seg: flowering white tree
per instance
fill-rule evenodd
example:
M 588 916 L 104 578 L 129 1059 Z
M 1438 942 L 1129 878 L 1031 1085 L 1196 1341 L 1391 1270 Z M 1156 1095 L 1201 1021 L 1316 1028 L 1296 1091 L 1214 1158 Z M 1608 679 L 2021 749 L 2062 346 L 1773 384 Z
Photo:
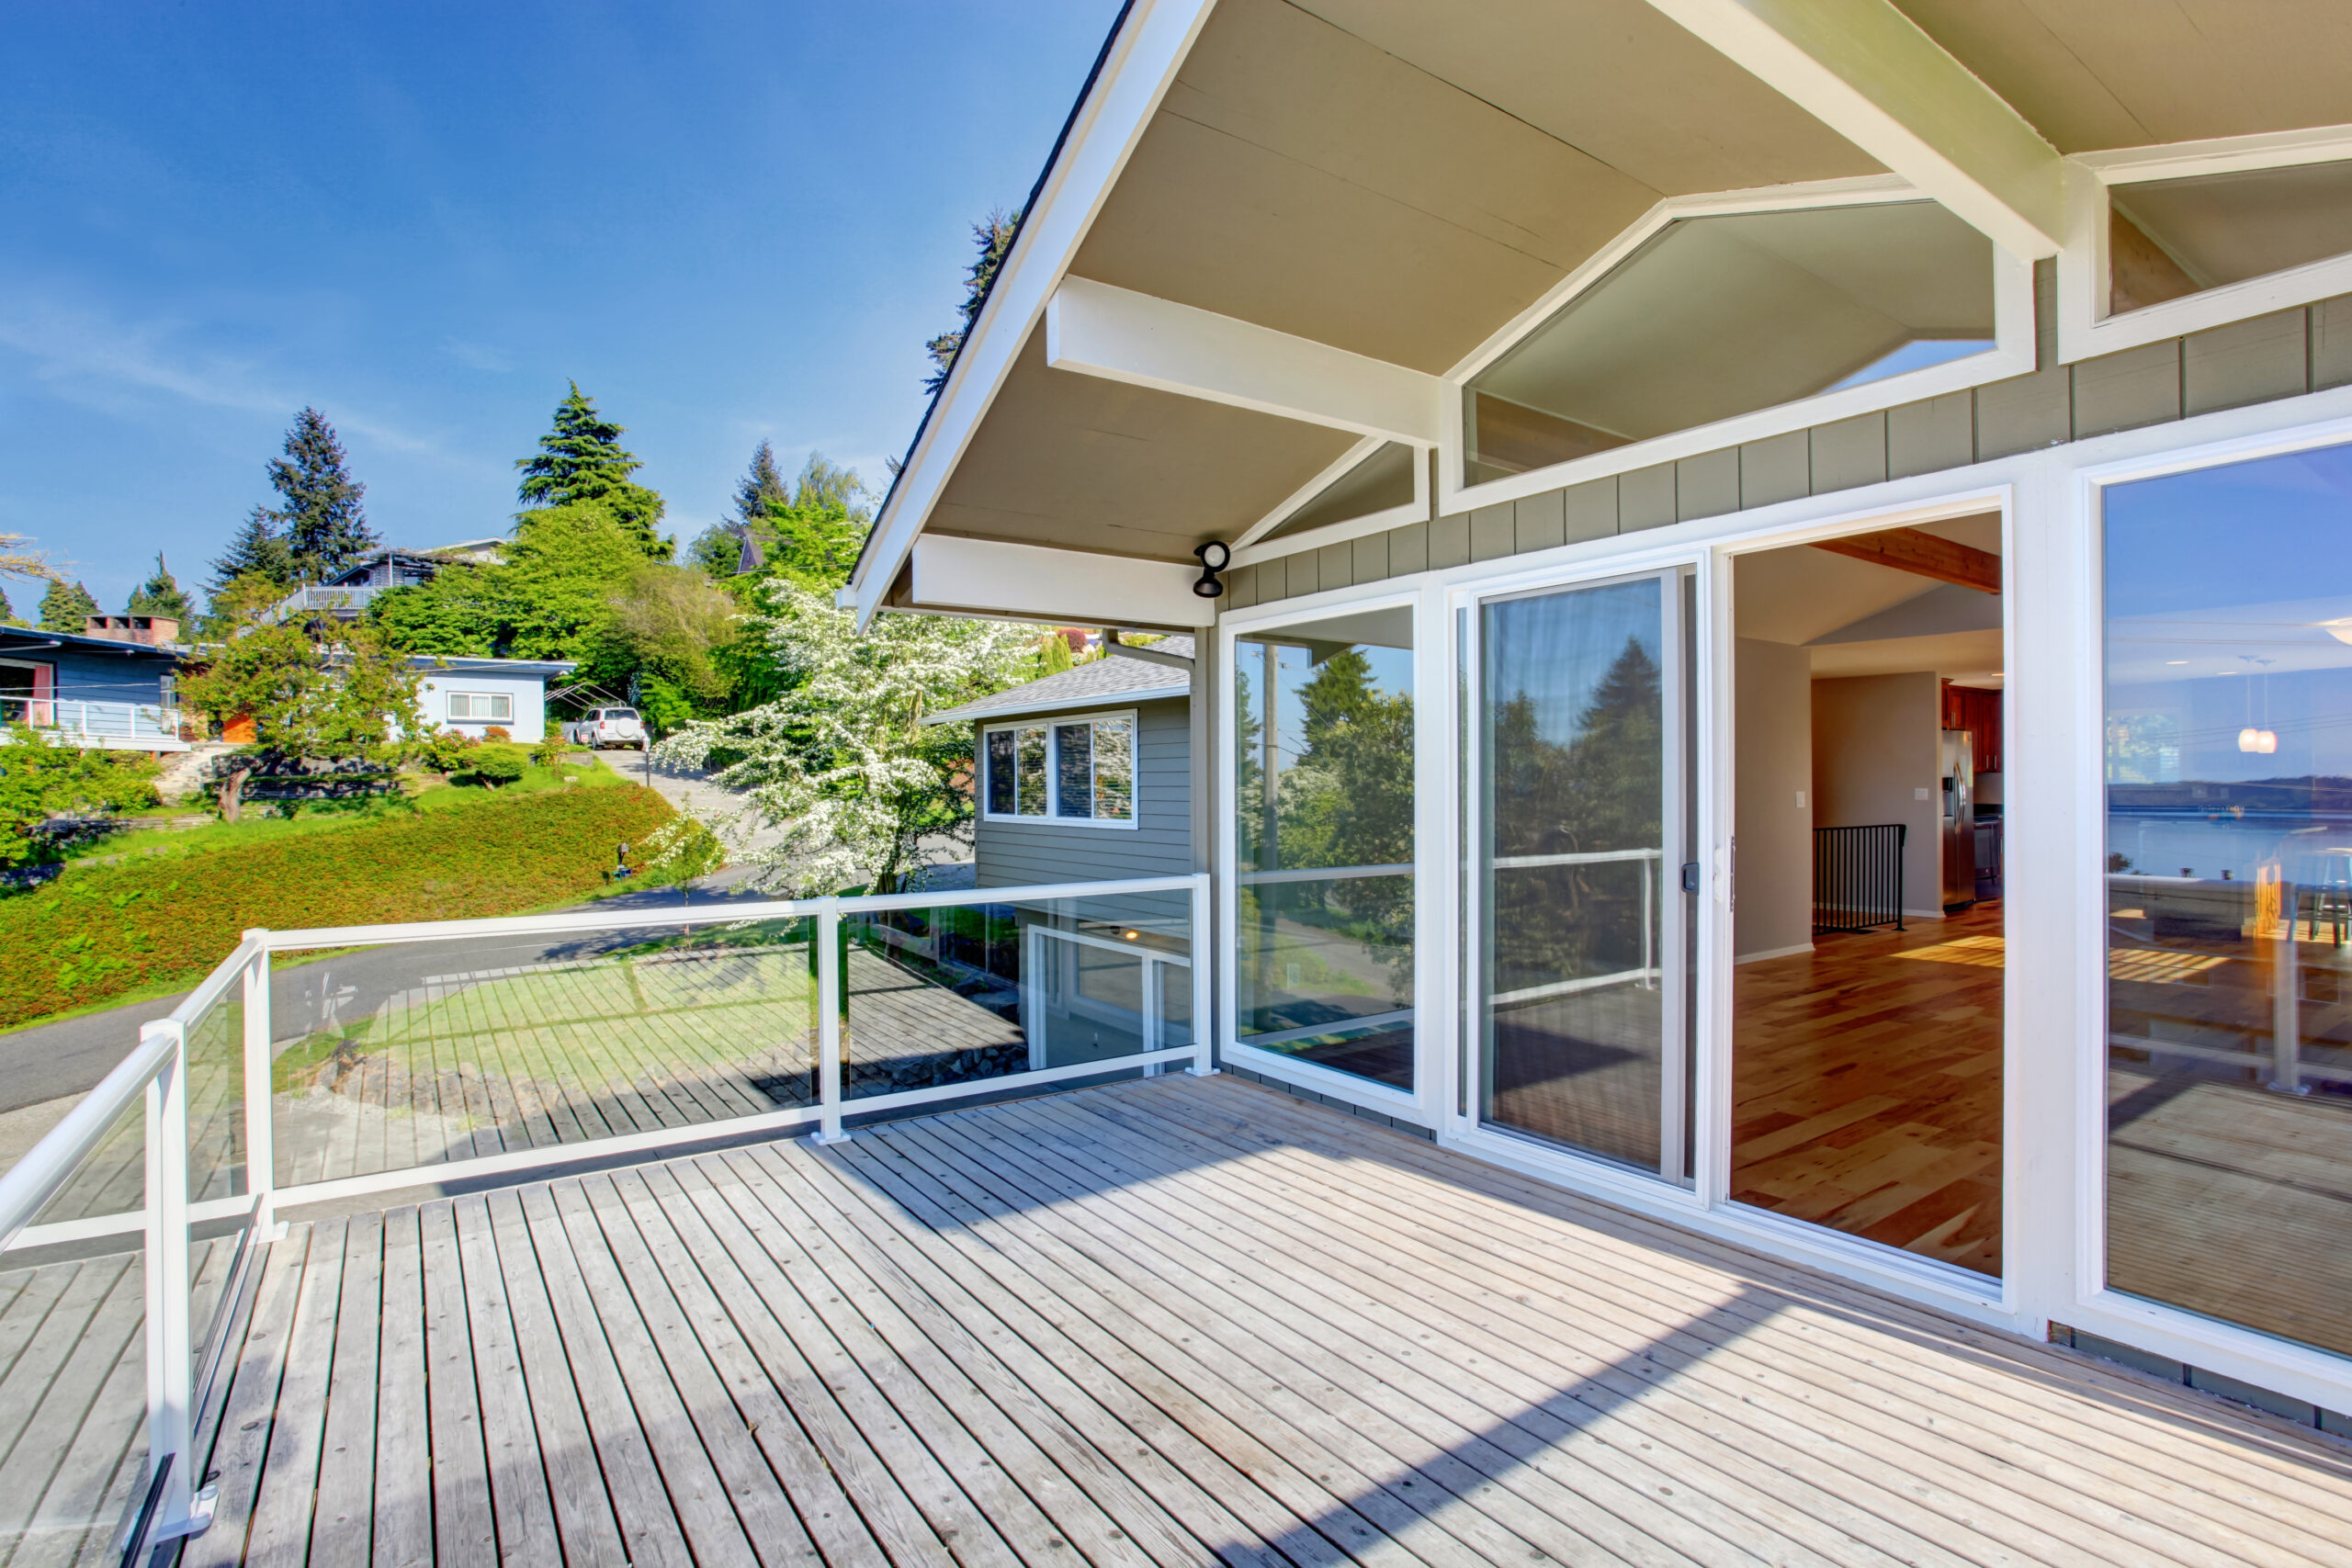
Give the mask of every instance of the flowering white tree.
M 746 856 L 759 883 L 807 897 L 862 884 L 877 892 L 898 891 L 923 860 L 923 840 L 968 839 L 973 806 L 962 784 L 972 776 L 972 736 L 965 725 L 922 728 L 922 716 L 998 691 L 1033 674 L 1041 627 L 932 616 L 882 615 L 861 636 L 851 614 L 789 581 L 778 580 L 766 588 L 765 612 L 747 615 L 789 687 L 782 696 L 723 719 L 695 722 L 654 748 L 659 761 L 701 768 L 715 755 L 727 760 L 712 781 L 749 797 L 744 815 L 782 829 L 780 840 Z M 747 824 L 740 818 L 710 825 L 739 839 Z

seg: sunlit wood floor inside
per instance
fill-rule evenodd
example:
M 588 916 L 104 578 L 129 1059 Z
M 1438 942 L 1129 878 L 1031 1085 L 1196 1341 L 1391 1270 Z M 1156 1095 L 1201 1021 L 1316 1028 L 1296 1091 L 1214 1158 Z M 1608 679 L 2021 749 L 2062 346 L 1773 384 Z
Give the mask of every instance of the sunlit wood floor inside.
M 1997 1277 L 2001 1267 L 2001 1028 L 2004 962 L 2000 905 L 1992 901 L 1944 920 L 1913 920 L 1908 931 L 1819 936 L 1814 952 L 1743 964 L 1736 969 L 1732 1194 L 1738 1201 Z

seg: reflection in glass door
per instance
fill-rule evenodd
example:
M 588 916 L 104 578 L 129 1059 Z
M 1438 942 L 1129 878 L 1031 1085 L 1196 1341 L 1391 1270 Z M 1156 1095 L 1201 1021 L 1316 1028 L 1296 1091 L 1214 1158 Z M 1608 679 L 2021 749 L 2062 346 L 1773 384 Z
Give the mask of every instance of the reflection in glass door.
M 1470 896 L 1478 935 L 1474 1017 L 1479 1035 L 1479 1113 L 1483 1122 L 1682 1181 L 1688 1175 L 1690 912 L 1682 872 L 1690 832 L 1685 770 L 1687 702 L 1683 574 L 1673 572 L 1485 601 L 1477 610 L 1472 706 L 1476 725 Z

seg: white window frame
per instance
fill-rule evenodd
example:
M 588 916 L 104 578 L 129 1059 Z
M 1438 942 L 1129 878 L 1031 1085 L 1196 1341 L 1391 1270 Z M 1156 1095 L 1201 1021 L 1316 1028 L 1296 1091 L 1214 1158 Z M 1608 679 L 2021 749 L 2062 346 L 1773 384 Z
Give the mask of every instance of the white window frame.
M 1318 548 L 1430 518 L 1432 447 L 1384 436 L 1365 437 L 1241 534 L 1235 541 L 1231 564 L 1237 568 L 1308 549 Z M 1379 449 L 1389 445 L 1409 446 L 1414 455 L 1414 488 L 1412 501 L 1279 538 L 1269 539 L 1264 536 L 1310 503 Z
M 975 761 L 976 787 L 980 821 L 1095 829 L 1133 830 L 1139 827 L 1142 808 L 1142 734 L 1137 710 L 1131 709 L 1024 716 L 1016 721 L 980 724 Z M 1058 742 L 1053 733 L 1057 726 L 1084 723 L 1091 726 L 1123 720 L 1129 726 L 1133 741 L 1129 817 L 1124 820 L 1093 817 L 1066 817 L 1058 815 L 1059 796 Z M 994 732 L 1040 728 L 1047 734 L 1046 781 L 1046 811 L 1042 817 L 993 811 L 989 792 L 988 761 L 988 737 Z
M 1447 374 L 1437 480 L 1439 511 L 1450 515 L 1980 386 L 2030 372 L 2036 367 L 2032 266 L 1992 243 L 1996 346 L 1986 352 L 1648 438 L 1519 475 L 1466 486 L 1462 480 L 1465 454 L 1463 400 L 1471 380 L 1545 324 L 1568 302 L 1600 283 L 1639 247 L 1672 222 L 1690 218 L 1911 203 L 1934 199 L 1897 175 L 1872 175 L 1667 198 L 1602 248 Z
M 2115 150 L 2073 156 L 2066 161 L 2066 241 L 2058 260 L 2059 356 L 2063 363 L 2113 353 L 2352 292 L 2352 252 L 2114 315 L 2108 315 L 2109 191 L 2116 186 L 2352 160 L 2352 126 L 2337 126 Z
M 2341 1412 L 2352 1412 L 2352 1359 L 2104 1289 L 2105 874 L 2099 543 L 2094 493 L 2103 484 L 2352 441 L 2352 386 L 2216 412 L 1869 486 L 1296 597 L 1222 615 L 1216 631 L 1227 670 L 1237 637 L 1368 608 L 1415 604 L 1417 688 L 1426 720 L 1417 733 L 1417 1094 L 1404 1097 L 1367 1080 L 1235 1046 L 1236 978 L 1228 958 L 1216 965 L 1216 1043 L 1227 1064 L 1433 1129 L 1441 1145 L 1701 1235 L 1752 1248 L 1989 1326 L 2037 1338 L 2054 1322 Z M 1996 510 L 2006 514 L 2005 559 L 2021 608 L 2005 625 L 2006 815 L 2010 837 L 2003 1106 L 2004 1278 L 1997 1281 L 1727 1200 L 1727 1130 L 1709 1122 L 1730 1091 L 1729 881 L 1732 814 L 1730 560 L 1742 552 Z M 1459 897 L 1453 595 L 1550 581 L 1623 575 L 1697 556 L 1712 560 L 1700 584 L 1700 838 L 1707 892 L 1699 953 L 1698 1192 L 1511 1138 L 1462 1135 L 1452 1112 L 1462 1031 L 1456 936 Z M 1236 929 L 1230 685 L 1211 687 L 1217 929 Z
M 2086 677 L 2076 683 L 2077 718 L 2074 735 L 2080 871 L 2086 891 L 2075 908 L 2078 950 L 2096 958 L 2078 966 L 2078 1009 L 2091 1024 L 2077 1054 L 2073 1134 L 2078 1183 L 2072 1270 L 2075 1287 L 2068 1322 L 2083 1329 L 2339 1411 L 2352 1411 L 2352 1358 L 2107 1286 L 2109 1153 L 2106 1086 L 2109 1025 L 2105 865 L 2107 811 L 2104 747 L 2106 640 L 2104 491 L 2113 486 L 2315 449 L 2352 446 L 2352 412 L 2336 417 L 2075 468 L 2071 501 L 2083 548 L 2076 608 Z
M 445 708 L 450 723 L 510 724 L 514 723 L 514 693 L 499 691 L 469 691 L 449 690 L 445 692 Z M 493 716 L 482 716 L 470 713 L 461 716 L 456 711 L 456 704 L 462 698 L 470 705 L 475 703 L 488 701 L 493 709 Z M 503 717 L 494 716 L 494 710 L 499 704 L 505 705 L 506 712 Z
M 1434 603 L 1427 592 L 1384 582 L 1222 615 L 1217 626 L 1220 687 L 1213 720 L 1215 828 L 1220 962 L 1215 966 L 1216 1036 L 1224 1060 L 1270 1078 L 1405 1117 L 1424 1127 L 1438 1127 L 1446 1086 L 1432 1066 L 1430 1023 L 1443 1004 L 1439 967 L 1427 954 L 1453 950 L 1430 944 L 1443 942 L 1452 904 L 1424 895 L 1446 850 L 1431 848 L 1440 816 L 1451 801 L 1424 786 L 1431 768 L 1446 765 L 1448 731 L 1426 705 L 1431 637 L 1443 642 L 1442 627 L 1433 628 Z M 1329 618 L 1331 615 L 1402 607 L 1414 613 L 1415 752 L 1415 887 L 1413 1009 L 1416 1023 L 1414 1089 L 1410 1091 L 1241 1042 L 1238 1036 L 1238 966 L 1231 957 L 1239 926 L 1237 830 L 1232 781 L 1237 761 L 1231 696 L 1238 641 Z

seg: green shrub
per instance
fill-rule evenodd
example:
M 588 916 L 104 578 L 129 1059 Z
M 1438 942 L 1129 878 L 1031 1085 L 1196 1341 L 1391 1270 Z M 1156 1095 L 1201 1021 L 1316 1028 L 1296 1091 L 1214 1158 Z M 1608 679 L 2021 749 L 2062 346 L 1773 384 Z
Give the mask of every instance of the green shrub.
M 464 733 L 452 729 L 442 729 L 424 736 L 419 747 L 419 753 L 424 766 L 432 771 L 446 775 L 466 768 L 468 754 L 478 743 Z
M 0 867 L 59 859 L 60 843 L 37 830 L 46 818 L 66 813 L 103 815 L 150 808 L 161 804 L 153 783 L 159 770 L 153 759 L 143 754 L 54 745 L 27 726 L 0 727 Z
M 529 756 L 522 748 L 509 744 L 486 744 L 476 748 L 469 753 L 463 765 L 463 775 L 470 777 L 475 783 L 492 788 L 519 781 L 524 775 Z
M 560 766 L 568 749 L 563 737 L 563 728 L 560 721 L 548 720 L 546 726 L 544 738 L 531 752 L 532 761 L 540 767 L 552 769 Z
M 236 945 L 246 928 L 293 929 L 507 915 L 578 900 L 600 887 L 616 841 L 643 841 L 673 815 L 658 795 L 635 785 L 502 795 L 329 832 L 284 836 L 212 852 L 152 857 L 75 871 L 41 888 L 0 899 L 0 1028 L 145 987 L 195 983 Z

